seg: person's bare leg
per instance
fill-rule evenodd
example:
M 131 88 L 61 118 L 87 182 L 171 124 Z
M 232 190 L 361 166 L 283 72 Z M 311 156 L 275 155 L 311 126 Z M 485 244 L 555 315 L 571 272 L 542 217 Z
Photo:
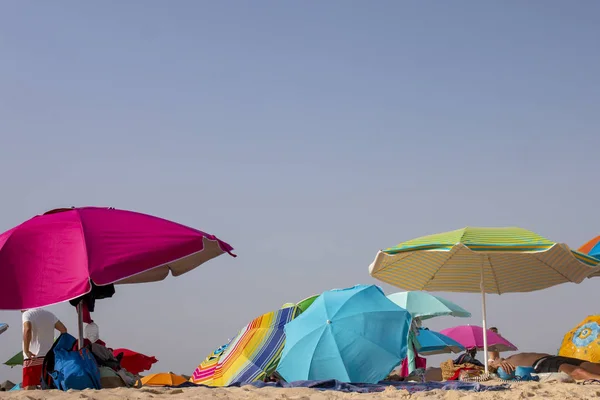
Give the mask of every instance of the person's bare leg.
M 585 362 L 581 364 L 580 367 L 587 371 L 591 373 L 600 375 L 600 364 L 596 363 L 589 362 Z
M 573 365 L 563 364 L 559 367 L 559 371 L 566 373 L 574 379 L 577 380 L 581 380 L 596 379 L 600 380 L 600 374 L 593 373 L 587 370 L 582 367 L 578 367 Z

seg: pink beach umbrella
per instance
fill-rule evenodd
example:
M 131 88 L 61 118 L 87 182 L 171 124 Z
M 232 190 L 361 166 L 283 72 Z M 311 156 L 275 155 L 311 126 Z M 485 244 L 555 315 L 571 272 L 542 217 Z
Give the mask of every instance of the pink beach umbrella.
M 440 333 L 453 339 L 462 345 L 466 348 L 471 348 L 475 347 L 480 350 L 485 349 L 483 334 L 483 328 L 479 326 L 467 325 L 464 325 L 442 330 Z M 489 351 L 496 351 L 500 352 L 507 351 L 514 351 L 518 350 L 517 347 L 501 336 L 493 331 L 487 330 L 487 346 Z
M 46 306 L 78 298 L 92 290 L 91 281 L 99 286 L 113 284 L 152 282 L 165 279 L 168 275 L 179 276 L 224 253 L 234 256 L 231 246 L 214 236 L 180 224 L 145 214 L 111 208 L 85 207 L 53 210 L 35 217 L 0 235 L 0 310 L 18 310 Z

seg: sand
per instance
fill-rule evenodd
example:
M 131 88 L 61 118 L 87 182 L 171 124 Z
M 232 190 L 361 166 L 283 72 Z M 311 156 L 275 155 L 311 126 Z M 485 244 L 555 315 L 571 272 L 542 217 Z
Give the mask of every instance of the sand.
M 497 400 L 522 399 L 589 399 L 600 398 L 600 385 L 581 385 L 570 383 L 547 382 L 549 383 L 523 382 L 512 384 L 510 390 L 491 392 L 447 391 L 439 390 L 420 392 L 411 395 L 406 391 L 388 387 L 384 392 L 364 394 L 329 391 L 319 391 L 311 389 L 292 389 L 266 388 L 258 389 L 251 386 L 247 386 L 240 388 L 197 388 L 175 389 L 153 388 L 131 389 L 120 388 L 97 391 L 88 390 L 84 391 L 71 391 L 66 393 L 54 390 L 50 391 L 32 391 L 0 392 L 0 399 L 36 400 L 40 399 L 73 400 L 77 399 L 104 400 L 131 399 L 190 399 L 237 400 L 306 400 L 310 399 L 321 400 L 348 399 L 362 400 L 373 399 L 417 399 L 421 398 L 432 399 L 460 400 L 481 399 Z

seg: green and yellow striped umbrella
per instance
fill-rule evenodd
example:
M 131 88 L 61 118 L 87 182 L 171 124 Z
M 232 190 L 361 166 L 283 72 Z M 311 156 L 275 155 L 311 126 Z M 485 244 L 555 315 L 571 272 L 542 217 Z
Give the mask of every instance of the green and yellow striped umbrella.
M 314 302 L 319 295 L 314 295 L 304 299 L 297 303 L 286 303 L 280 308 L 285 308 L 297 306 L 299 310 L 300 313 L 303 313 Z
M 413 290 L 457 292 L 480 292 L 483 279 L 484 292 L 498 294 L 514 292 L 528 292 L 542 289 L 566 282 L 580 283 L 592 273 L 600 269 L 595 267 L 600 263 L 598 259 L 570 249 L 566 245 L 553 242 L 528 230 L 514 227 L 506 228 L 468 228 L 422 237 L 402 243 L 397 246 L 380 251 L 369 269 L 370 274 L 377 279 L 406 290 Z
M 500 294 L 514 292 L 529 292 L 543 289 L 566 282 L 579 283 L 592 274 L 600 271 L 600 260 L 570 249 L 566 245 L 553 242 L 530 231 L 516 227 L 502 228 L 468 228 L 422 237 L 402 243 L 397 246 L 380 251 L 369 268 L 369 273 L 375 278 L 405 290 L 418 290 L 438 292 L 482 292 L 483 329 L 486 330 L 485 293 Z M 487 373 L 487 350 L 484 354 Z M 487 348 L 487 337 L 484 336 L 484 343 Z

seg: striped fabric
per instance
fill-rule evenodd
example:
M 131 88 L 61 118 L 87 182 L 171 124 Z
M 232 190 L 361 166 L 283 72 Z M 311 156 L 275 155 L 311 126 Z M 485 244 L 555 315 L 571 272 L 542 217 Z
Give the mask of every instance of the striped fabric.
M 29 359 L 25 359 L 23 363 L 23 367 L 26 368 L 43 365 L 44 359 L 44 357 L 34 357 L 36 358 Z
M 552 242 L 532 232 L 519 228 L 465 228 L 455 231 L 422 237 L 379 252 L 375 260 L 369 268 L 370 274 L 375 278 L 405 290 L 413 290 L 459 292 L 481 292 L 480 282 L 483 270 L 484 288 L 486 293 L 528 292 L 542 289 L 566 282 L 580 283 L 591 274 L 600 270 L 600 260 L 569 249 L 566 245 Z
M 222 354 L 227 347 L 229 343 L 227 343 L 214 351 L 197 367 L 189 381 L 197 384 L 201 384 L 205 385 L 212 386 L 213 382 L 214 373 L 217 366 L 220 358 Z
M 298 308 L 294 306 L 267 313 L 255 319 L 245 327 L 226 345 L 213 352 L 194 372 L 190 382 L 212 386 L 226 386 L 238 383 L 249 383 L 263 379 L 275 371 L 281 357 L 285 339 L 284 326 L 299 314 Z

